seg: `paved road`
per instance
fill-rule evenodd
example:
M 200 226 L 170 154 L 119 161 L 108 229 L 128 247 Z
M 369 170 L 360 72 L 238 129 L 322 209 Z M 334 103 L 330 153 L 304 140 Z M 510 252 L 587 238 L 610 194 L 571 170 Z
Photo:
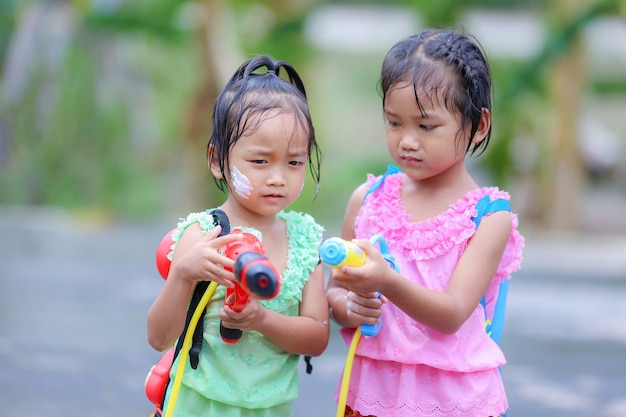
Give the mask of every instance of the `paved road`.
M 25 209 L 0 213 L 0 417 L 105 417 L 148 416 L 152 409 L 142 390 L 146 371 L 160 356 L 147 345 L 145 335 L 145 318 L 147 310 L 162 285 L 154 266 L 154 249 L 169 225 L 152 223 L 103 225 L 72 221 L 63 213 Z M 560 417 L 626 417 L 626 290 L 625 239 L 583 239 L 562 238 L 528 239 L 523 269 L 516 275 L 512 284 L 502 345 L 509 361 L 503 370 L 511 406 L 508 416 Z M 301 376 L 302 394 L 297 403 L 297 417 L 335 416 L 336 407 L 332 398 L 347 350 L 334 331 L 327 353 L 313 360 L 314 374 Z

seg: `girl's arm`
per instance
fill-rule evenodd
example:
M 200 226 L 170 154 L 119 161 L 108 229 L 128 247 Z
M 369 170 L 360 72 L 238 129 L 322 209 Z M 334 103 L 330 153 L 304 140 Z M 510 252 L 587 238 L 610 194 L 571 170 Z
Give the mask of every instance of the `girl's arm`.
M 162 351 L 173 345 L 175 341 L 183 332 L 189 302 L 197 282 L 201 280 L 216 281 L 223 285 L 231 286 L 234 279 L 233 273 L 225 270 L 224 266 L 232 268 L 233 261 L 217 252 L 220 247 L 230 242 L 241 238 L 241 234 L 231 234 L 217 238 L 221 230 L 219 226 L 205 233 L 197 223 L 191 225 L 185 230 L 177 244 L 172 261 L 169 275 L 161 291 L 150 308 L 147 320 L 147 335 L 149 344 L 157 351 Z
M 359 268 L 343 267 L 342 281 L 354 291 L 365 293 L 372 291 L 380 291 L 392 302 L 415 320 L 440 332 L 450 334 L 457 331 L 473 312 L 483 296 L 492 280 L 505 249 L 512 229 L 512 220 L 509 212 L 496 212 L 484 218 L 463 253 L 444 292 L 429 289 L 413 283 L 392 269 L 369 241 L 359 239 L 358 244 L 368 253 L 368 260 L 365 265 Z
M 358 294 L 350 291 L 346 283 L 336 279 L 345 276 L 340 270 L 331 269 L 331 273 L 326 294 L 331 317 L 336 323 L 343 327 L 355 327 L 361 323 L 376 324 L 381 314 L 380 306 L 385 299 L 379 298 L 376 292 L 369 292 L 362 294 Z M 348 201 L 342 227 L 342 239 L 350 241 L 355 238 L 354 225 L 357 216 L 362 204 L 364 196 L 369 188 L 368 184 L 364 183 L 355 190 Z M 350 309 L 346 308 L 350 302 Z
M 285 351 L 295 354 L 315 356 L 321 355 L 327 347 L 330 331 L 327 302 L 324 293 L 324 283 L 323 268 L 321 264 L 315 268 L 303 289 L 299 316 L 286 316 L 274 311 L 263 308 L 258 302 L 252 298 L 243 310 L 237 313 L 225 306 L 220 312 L 220 317 L 224 326 L 244 330 L 255 330 L 260 332 L 269 340 Z

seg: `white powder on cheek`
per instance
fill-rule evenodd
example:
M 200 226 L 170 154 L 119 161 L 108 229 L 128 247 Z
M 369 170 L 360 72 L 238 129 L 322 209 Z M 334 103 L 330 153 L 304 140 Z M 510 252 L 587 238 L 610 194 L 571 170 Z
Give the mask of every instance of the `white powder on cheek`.
M 232 167 L 230 173 L 230 178 L 233 188 L 236 193 L 242 197 L 247 198 L 251 195 L 252 186 L 248 178 L 235 167 Z

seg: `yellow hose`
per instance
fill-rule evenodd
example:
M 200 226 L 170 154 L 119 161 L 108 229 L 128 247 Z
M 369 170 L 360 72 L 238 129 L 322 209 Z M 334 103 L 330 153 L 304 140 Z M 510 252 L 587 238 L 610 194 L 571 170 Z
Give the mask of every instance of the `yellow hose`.
M 363 325 L 357 327 L 349 348 L 341 384 L 338 406 L 336 417 L 344 417 L 348 390 L 355 353 L 362 334 L 361 329 Z M 381 235 L 377 234 L 370 238 L 370 242 L 375 245 L 378 244 L 381 252 L 388 263 L 395 271 L 399 272 L 399 269 L 395 262 L 394 258 L 389 253 L 389 247 L 385 238 Z M 371 334 L 366 333 L 367 336 L 376 335 L 378 331 L 377 329 Z M 371 192 L 375 187 L 369 190 Z M 355 262 L 354 266 L 358 266 Z
M 200 301 L 193 314 L 190 320 L 188 328 L 185 334 L 183 344 L 181 349 L 175 378 L 172 387 L 172 391 L 164 417 L 171 417 L 174 409 L 184 373 L 184 369 L 192 339 L 195 328 L 203 311 L 215 290 L 217 283 L 211 282 Z M 357 327 L 349 348 L 344 369 L 341 386 L 337 412 L 336 417 L 344 417 L 348 390 L 353 362 L 357 346 L 361 336 L 360 327 Z
M 352 368 L 354 358 L 357 346 L 361 336 L 360 326 L 358 326 L 352 339 L 348 352 L 344 369 L 341 385 L 336 417 L 344 417 L 348 390 Z
M 167 408 L 164 414 L 165 417 L 171 417 L 174 409 L 182 380 L 185 366 L 194 331 L 201 315 L 208 302 L 212 296 L 217 286 L 217 283 L 212 281 L 209 285 L 203 296 L 197 306 L 191 318 L 186 332 L 184 338 L 183 344 L 179 356 L 179 360 L 170 398 L 168 402 Z

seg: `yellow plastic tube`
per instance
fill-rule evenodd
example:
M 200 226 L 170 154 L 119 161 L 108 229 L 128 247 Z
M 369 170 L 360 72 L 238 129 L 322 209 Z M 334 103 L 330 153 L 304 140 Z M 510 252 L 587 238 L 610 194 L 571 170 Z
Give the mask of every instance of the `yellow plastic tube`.
M 346 405 L 348 389 L 349 385 L 353 362 L 355 354 L 361 335 L 360 325 L 356 330 L 351 342 L 346 359 L 341 385 L 336 417 L 344 417 Z
M 212 296 L 217 286 L 217 283 L 212 281 L 207 288 L 203 296 L 197 306 L 190 320 L 189 325 L 185 334 L 182 347 L 179 356 L 179 360 L 170 398 L 164 414 L 165 417 L 171 417 L 175 406 L 180 387 L 183 377 L 185 365 L 188 356 L 188 352 L 192 341 L 194 330 L 204 309 Z

